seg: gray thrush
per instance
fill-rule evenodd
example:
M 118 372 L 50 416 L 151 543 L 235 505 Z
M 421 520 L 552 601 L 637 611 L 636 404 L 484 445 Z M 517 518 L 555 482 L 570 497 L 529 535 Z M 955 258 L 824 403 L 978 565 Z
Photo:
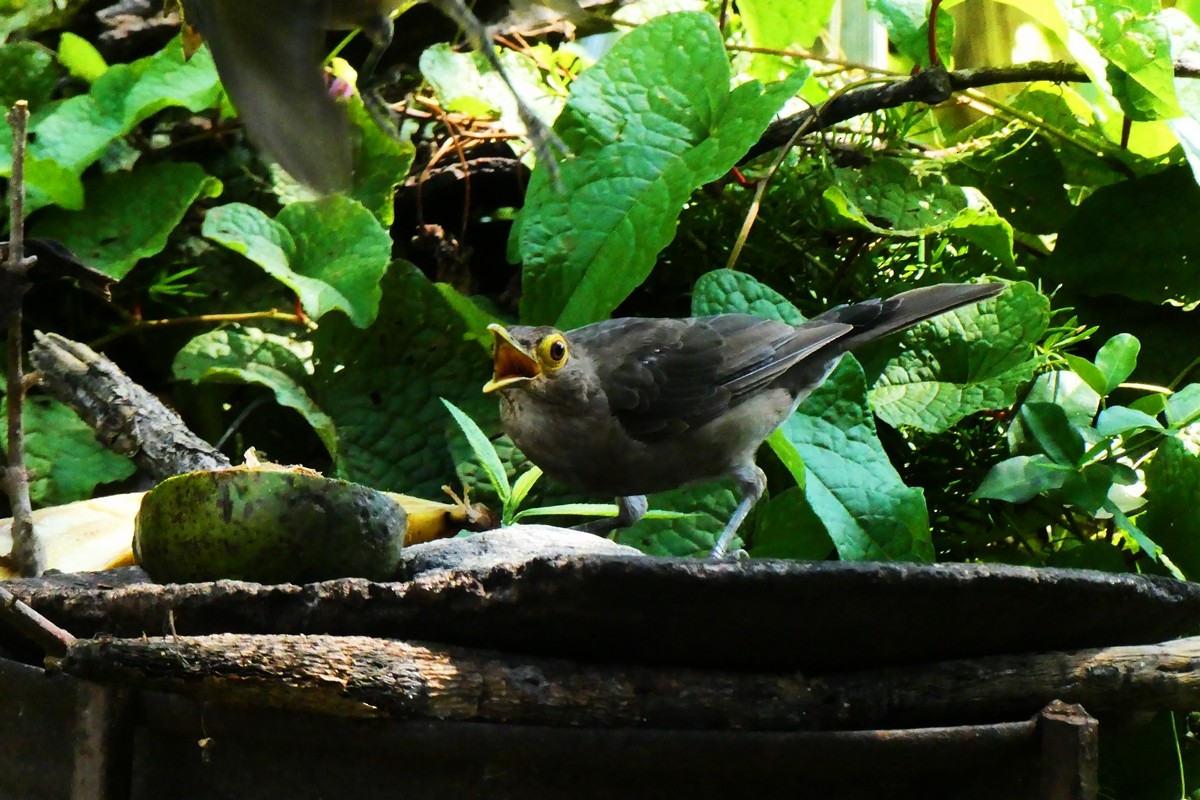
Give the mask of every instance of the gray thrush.
M 1003 284 L 937 284 L 892 296 L 833 308 L 798 326 L 739 313 L 689 318 L 622 318 L 599 322 L 566 332 L 547 327 L 489 325 L 494 337 L 494 376 L 482 390 L 499 394 L 502 426 L 522 452 L 548 475 L 573 489 L 617 497 L 618 515 L 592 531 L 634 525 L 647 511 L 645 495 L 730 476 L 737 478 L 743 496 L 711 552 L 712 558 L 722 557 L 739 526 L 765 489 L 766 477 L 754 462 L 758 447 L 832 371 L 844 353 L 952 309 L 996 296 Z

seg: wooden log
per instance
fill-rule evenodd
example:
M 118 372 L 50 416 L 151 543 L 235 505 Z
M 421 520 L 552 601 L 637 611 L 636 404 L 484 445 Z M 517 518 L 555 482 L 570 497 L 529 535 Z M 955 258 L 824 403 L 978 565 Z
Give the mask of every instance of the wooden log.
M 810 678 L 798 673 L 770 674 L 588 664 L 434 644 L 356 637 L 223 634 L 216 636 L 80 640 L 71 646 L 61 665 L 66 673 L 95 681 L 169 690 L 224 703 L 310 710 L 347 716 L 380 715 L 407 718 L 559 726 L 779 730 L 847 730 L 963 724 L 1026 719 L 1054 699 L 1083 703 L 1092 714 L 1200 707 L 1200 636 L 1151 646 L 1126 646 L 1076 652 L 993 657 Z

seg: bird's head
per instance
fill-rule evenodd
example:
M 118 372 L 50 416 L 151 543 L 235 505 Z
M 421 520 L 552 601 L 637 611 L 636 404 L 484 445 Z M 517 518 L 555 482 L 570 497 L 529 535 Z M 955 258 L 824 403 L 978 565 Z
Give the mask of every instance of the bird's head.
M 519 386 L 534 390 L 551 385 L 558 379 L 569 374 L 573 356 L 570 344 L 562 332 L 548 326 L 533 327 L 519 326 L 509 329 L 494 323 L 488 326 L 494 338 L 493 349 L 493 377 L 482 389 L 486 393 Z

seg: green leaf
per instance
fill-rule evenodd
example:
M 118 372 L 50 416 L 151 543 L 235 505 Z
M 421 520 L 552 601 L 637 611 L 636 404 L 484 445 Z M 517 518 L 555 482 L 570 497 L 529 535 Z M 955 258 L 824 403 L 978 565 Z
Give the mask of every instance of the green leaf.
M 1200 514 L 1194 513 L 1200 506 L 1200 426 L 1191 425 L 1166 438 L 1145 467 L 1145 478 L 1149 500 L 1146 510 L 1139 518 L 1146 533 L 1183 572 L 1191 581 L 1200 578 Z
M 615 517 L 619 512 L 618 506 L 611 503 L 571 503 L 566 504 L 547 506 L 541 506 L 523 510 L 515 515 L 513 522 L 518 522 L 525 518 L 535 517 L 560 516 Z M 653 520 L 668 520 L 687 519 L 693 517 L 693 513 L 671 511 L 659 509 L 653 509 L 648 511 L 642 519 Z
M 1110 406 L 1102 411 L 1097 419 L 1096 428 L 1099 433 L 1104 436 L 1114 436 L 1123 435 L 1145 429 L 1162 430 L 1163 426 L 1155 417 L 1132 408 L 1121 406 Z
M 539 467 L 532 465 L 518 476 L 513 484 L 506 510 L 510 507 L 515 510 L 523 503 L 536 482 L 540 479 L 543 473 Z
M 972 186 L 983 192 L 997 212 L 1016 229 L 1025 233 L 1042 234 L 1056 233 L 1075 208 L 1068 195 L 1064 167 L 1051 139 L 1039 133 L 1031 133 L 1026 129 L 1012 130 L 1006 127 L 991 137 L 966 136 L 974 131 L 969 130 L 961 136 L 971 144 L 960 156 L 943 159 L 948 179 L 960 186 Z
M 824 560 L 835 549 L 824 525 L 809 503 L 802 488 L 794 487 L 759 503 L 755 516 L 755 525 L 749 552 L 754 558 L 785 558 L 805 560 Z
M 732 479 L 719 482 L 690 486 L 650 496 L 651 512 L 680 512 L 684 515 L 666 519 L 653 519 L 650 514 L 634 526 L 616 531 L 614 541 L 635 547 L 648 554 L 662 556 L 707 556 L 727 522 L 741 496 Z M 743 533 L 752 524 L 752 520 L 742 526 Z M 740 540 L 735 537 L 735 548 Z
M 1052 256 L 1035 264 L 1038 276 L 1054 284 L 1062 283 L 1072 291 L 1094 296 L 1113 294 L 1154 303 L 1173 302 L 1184 304 L 1200 301 L 1200 272 L 1192 266 L 1200 262 L 1200 238 L 1191 234 L 1200 228 L 1200 189 L 1188 167 L 1172 167 L 1155 174 L 1099 188 L 1084 200 L 1073 217 L 1062 228 Z
M 923 490 L 906 487 L 878 441 L 873 415 L 867 405 L 865 379 L 861 368 L 852 357 L 844 357 L 841 366 L 801 404 L 796 413 L 784 423 L 783 431 L 803 458 L 806 469 L 805 495 L 814 511 L 822 521 L 842 560 L 934 560 Z
M 1109 464 L 1102 462 L 1087 464 L 1083 469 L 1069 474 L 1063 484 L 1062 490 L 1064 499 L 1070 504 L 1089 514 L 1094 516 L 1109 504 L 1109 494 L 1115 482 L 1115 472 Z
M 1106 382 L 1106 390 L 1100 393 L 1104 395 L 1109 394 L 1131 375 L 1136 366 L 1141 344 L 1136 337 L 1126 332 L 1113 337 L 1100 348 L 1095 359 L 1095 364 L 1104 375 Z
M 533 322 L 552 322 L 565 330 L 605 317 L 648 276 L 660 251 L 672 240 L 680 211 L 693 190 L 724 175 L 759 137 L 775 113 L 803 85 L 803 74 L 765 89 L 753 80 L 730 91 L 730 72 L 721 34 L 710 15 L 698 13 L 678 13 L 655 18 L 623 37 L 573 84 L 570 99 L 554 127 L 574 156 L 561 164 L 561 185 L 555 185 L 544 171 L 535 171 L 511 241 L 524 264 L 521 318 Z
M 912 426 L 931 432 L 943 432 L 965 417 L 982 410 L 1009 408 L 1016 402 L 1018 392 L 1032 377 L 1040 362 L 1033 355 L 1033 345 L 1041 339 L 1049 320 L 1049 300 L 1025 282 L 1014 284 L 998 297 L 958 309 L 924 322 L 899 336 L 902 348 L 886 365 L 868 395 L 877 415 L 894 427 Z
M 59 505 L 89 498 L 97 486 L 125 479 L 135 473 L 135 466 L 128 458 L 111 452 L 97 441 L 94 433 L 70 408 L 50 398 L 38 395 L 28 395 L 23 406 L 23 414 L 26 431 L 26 465 L 30 472 L 30 497 L 35 506 Z M 0 401 L 0 412 L 7 413 L 5 404 Z
M 879 16 L 888 32 L 888 37 L 899 53 L 920 66 L 929 66 L 929 23 L 930 5 L 929 0 L 868 0 L 867 7 Z M 949 13 L 943 10 L 937 17 L 936 34 L 936 47 L 941 63 L 949 63 L 954 37 L 954 22 Z
M 174 378 L 195 383 L 205 382 L 256 385 L 271 389 L 279 405 L 298 411 L 311 426 L 332 456 L 336 454 L 336 431 L 332 420 L 314 402 L 308 392 L 309 377 L 306 363 L 310 346 L 292 339 L 253 328 L 232 327 L 206 333 L 192 339 L 176 354 L 172 367 Z
M 1200 88 L 1195 81 L 1187 78 L 1176 78 L 1174 83 L 1177 102 L 1184 113 L 1180 116 L 1167 120 L 1166 124 L 1180 144 L 1196 179 L 1200 183 Z M 1179 8 L 1167 8 L 1159 12 L 1159 19 L 1170 32 L 1173 58 L 1179 61 L 1200 51 L 1200 26 Z
M 447 440 L 454 426 L 439 398 L 448 399 L 490 434 L 499 430 L 496 398 L 482 394 L 481 388 L 490 375 L 490 362 L 463 321 L 463 317 L 413 265 L 398 260 L 383 276 L 380 315 L 368 330 L 359 330 L 343 315 L 327 315 L 314 336 L 314 398 L 333 420 L 338 432 L 337 471 L 341 477 L 382 489 L 432 497 L 457 476 Z
M 450 45 L 439 43 L 425 49 L 420 56 L 419 67 L 422 74 L 432 87 L 444 110 L 461 112 L 476 116 L 485 116 L 494 111 L 498 113 L 501 128 L 506 131 L 524 132 L 525 128 L 513 92 L 508 89 L 501 76 L 492 69 L 482 54 L 475 52 L 456 52 Z M 543 121 L 551 122 L 557 117 L 563 105 L 563 97 L 552 92 L 542 80 L 537 64 L 525 54 L 503 47 L 497 53 L 508 77 L 521 95 Z
M 190 163 L 160 162 L 140 166 L 132 171 L 103 174 L 86 184 L 86 205 L 80 212 L 49 208 L 30 225 L 30 235 L 59 240 L 90 267 L 118 280 L 122 278 L 142 259 L 158 254 L 193 203 L 199 199 L 220 195 L 222 188 L 220 181 L 207 175 L 198 165 Z
M 1200 383 L 1192 383 L 1167 397 L 1165 411 L 1168 424 L 1173 428 L 1177 429 L 1189 425 L 1200 417 Z
M 1025 398 L 1024 403 L 1053 403 L 1062 408 L 1072 424 L 1082 427 L 1091 425 L 1096 416 L 1101 397 L 1073 371 L 1057 370 L 1038 375 Z M 1032 441 L 1019 414 L 1009 429 L 1007 435 L 1010 450 L 1014 452 L 1030 452 L 1037 449 L 1036 443 Z
M 1040 449 L 1056 463 L 1065 466 L 1076 466 L 1084 453 L 1084 441 L 1078 429 L 1072 424 L 1063 408 L 1054 403 L 1033 403 L 1025 402 L 1019 413 L 1021 420 Z
M 1176 116 L 1180 113 L 1175 100 L 1173 67 L 1169 32 L 1159 15 L 1158 0 L 1055 0 L 1067 28 L 1078 35 L 1066 37 L 1067 46 L 1097 86 L 1116 99 L 1125 114 L 1138 121 Z
M 507 506 L 512 494 L 506 471 L 488 437 L 471 418 L 446 399 L 440 399 L 466 437 L 478 461 L 503 503 Z
M 408 175 L 415 156 L 415 148 L 412 143 L 385 129 L 367 109 L 359 94 L 345 100 L 344 105 L 354 130 L 358 133 L 359 145 L 355 150 L 353 184 L 349 195 L 370 210 L 384 227 L 390 227 L 394 220 L 394 198 L 396 187 L 402 184 Z
M 391 258 L 391 239 L 387 232 L 370 212 L 356 201 L 346 197 L 334 195 L 315 201 L 294 203 L 285 207 L 274 221 L 252 206 L 235 203 L 211 209 L 201 230 L 205 236 L 249 258 L 296 293 L 306 313 L 317 320 L 333 309 L 343 310 L 357 327 L 366 328 L 378 315 L 381 294 L 379 284 Z
M 73 76 L 89 83 L 94 82 L 108 69 L 108 65 L 97 49 L 89 42 L 76 34 L 66 31 L 61 35 L 59 43 L 58 58 L 60 62 L 68 71 Z
M 1092 362 L 1082 357 L 1071 354 L 1065 354 L 1064 358 L 1072 371 L 1084 381 L 1098 396 L 1105 396 L 1109 393 L 1108 382 L 1104 372 Z
M 797 325 L 805 321 L 803 315 L 785 297 L 748 274 L 730 269 L 718 269 L 704 274 L 697 280 L 692 293 L 692 315 L 701 316 L 723 313 L 744 313 Z
M 195 112 L 215 106 L 222 92 L 211 58 L 205 49 L 186 62 L 178 38 L 156 54 L 131 63 L 112 66 L 94 82 L 88 93 L 67 99 L 31 119 L 29 157 L 54 162 L 76 177 L 97 160 L 115 140 L 131 131 L 139 123 L 165 108 L 181 106 Z M 11 153 L 0 147 L 0 176 L 11 175 Z M 32 191 L 28 211 L 45 203 L 45 194 L 40 201 Z
M 0 47 L 0 106 L 7 112 L 17 100 L 26 100 L 34 112 L 50 101 L 58 78 L 52 53 L 41 45 L 27 41 L 11 43 Z M 0 141 L 4 142 L 4 149 L 10 149 L 10 135 L 5 135 Z M 6 157 L 6 163 L 11 164 L 11 151 Z
M 1005 266 L 1014 267 L 1012 226 L 995 211 L 984 195 L 974 188 L 951 185 L 942 173 L 918 172 L 907 163 L 895 158 L 880 157 L 861 168 L 841 168 L 833 170 L 834 182 L 823 194 L 826 209 L 835 220 L 856 225 L 879 235 L 915 238 L 950 233 L 964 238 Z
M 754 45 L 758 47 L 777 51 L 794 50 L 809 51 L 828 23 L 834 4 L 833 0 L 820 0 L 798 4 L 779 3 L 775 0 L 740 0 L 738 7 L 742 22 Z M 783 79 L 795 66 L 781 56 L 764 53 L 755 53 L 748 71 L 751 76 L 765 83 Z
M 1037 496 L 1060 488 L 1072 472 L 1071 468 L 1057 464 L 1042 454 L 1028 456 L 1018 456 L 1007 459 L 994 465 L 974 494 L 973 499 L 989 498 L 1014 503 L 1024 503 Z
M 781 430 L 776 430 L 767 438 L 766 442 L 795 480 L 798 487 L 803 488 L 805 484 L 805 469 L 803 459 L 798 451 L 786 437 Z
M 932 560 L 933 553 L 923 492 L 905 486 L 884 452 L 875 430 L 874 418 L 866 404 L 864 370 L 849 356 L 781 427 L 782 434 L 800 456 L 804 467 L 804 490 L 807 501 L 836 547 L 841 558 L 849 560 L 876 559 Z M 787 300 L 749 275 L 731 270 L 717 270 L 700 277 L 692 293 L 693 314 L 707 314 L 727 312 L 752 313 L 795 324 L 804 319 Z M 791 545 L 773 539 L 771 549 L 790 549 Z M 812 534 L 796 533 L 805 539 Z
M 1153 561 L 1158 562 L 1160 558 L 1161 549 L 1159 545 L 1136 526 L 1120 508 L 1113 501 L 1109 500 L 1104 503 L 1104 510 L 1110 513 L 1120 529 L 1132 538 L 1143 552 Z M 1182 575 L 1175 576 L 1182 579 Z
M 1142 397 L 1130 403 L 1129 407 L 1133 409 L 1147 414 L 1151 416 L 1157 416 L 1165 411 L 1167 404 L 1167 394 L 1160 392 L 1153 392 Z

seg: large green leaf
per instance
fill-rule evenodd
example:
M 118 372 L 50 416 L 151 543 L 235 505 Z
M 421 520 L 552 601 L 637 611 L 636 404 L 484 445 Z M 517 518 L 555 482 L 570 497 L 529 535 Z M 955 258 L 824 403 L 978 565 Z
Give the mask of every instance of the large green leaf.
M 543 170 L 535 173 L 514 233 L 515 253 L 524 263 L 521 317 L 530 322 L 552 322 L 565 330 L 605 317 L 648 276 L 660 251 L 672 240 L 680 211 L 693 190 L 724 175 L 756 140 L 779 108 L 803 84 L 803 74 L 765 89 L 753 80 L 730 91 L 730 70 L 721 35 L 710 15 L 679 12 L 654 19 L 620 39 L 607 54 L 573 84 L 571 98 L 554 127 L 574 156 L 561 163 L 561 181 L 557 186 Z
M 923 490 L 905 486 L 879 442 L 873 415 L 867 403 L 865 377 L 857 362 L 849 355 L 835 372 L 806 399 L 781 429 L 803 457 L 807 472 L 805 494 L 843 560 L 900 560 L 933 561 L 934 554 Z
M 23 415 L 26 432 L 26 465 L 30 471 L 30 497 L 35 506 L 59 505 L 90 498 L 97 485 L 123 480 L 135 472 L 135 465 L 126 457 L 113 453 L 97 441 L 93 430 L 68 407 L 48 397 L 30 394 L 24 402 Z M 0 402 L 0 413 L 7 414 L 5 404 Z
M 331 315 L 321 322 L 314 341 L 314 399 L 333 421 L 338 434 L 338 472 L 341 477 L 384 489 L 437 497 L 443 484 L 454 482 L 455 466 L 447 447 L 447 436 L 457 429 L 440 398 L 450 400 L 489 432 L 498 430 L 497 400 L 480 392 L 490 373 L 490 364 L 476 337 L 487 333 L 470 328 L 458 311 L 413 265 L 396 261 L 383 278 L 383 302 L 378 319 L 366 331 L 354 328 L 344 316 Z
M 867 7 L 879 16 L 888 32 L 888 37 L 899 53 L 921 67 L 930 65 L 929 50 L 929 26 L 930 0 L 867 0 Z M 954 20 L 947 12 L 943 11 L 937 17 L 935 33 L 936 47 L 941 63 L 949 63 L 954 37 Z
M 233 327 L 209 332 L 193 338 L 176 355 L 172 367 L 175 378 L 196 383 L 208 382 L 248 384 L 264 386 L 273 392 L 279 404 L 298 411 L 313 428 L 332 456 L 336 453 L 336 436 L 332 420 L 314 403 L 308 391 L 310 380 L 306 363 L 308 346 L 287 337 L 264 332 L 258 329 Z
M 1165 439 L 1144 471 L 1149 501 L 1147 509 L 1140 519 L 1141 527 L 1162 549 L 1163 553 L 1191 580 L 1200 579 L 1200 515 L 1195 512 L 1200 506 L 1200 425 L 1192 425 Z
M 882 235 L 920 237 L 938 234 L 952 234 L 962 237 L 1007 266 L 1014 266 L 1012 226 L 997 213 L 983 194 L 973 188 L 952 185 L 939 173 L 919 173 L 897 158 L 877 158 L 863 168 L 840 168 L 833 171 L 835 183 L 823 193 L 827 209 L 833 217 Z
M 356 326 L 363 328 L 371 324 L 379 310 L 380 294 L 379 281 L 388 266 L 391 250 L 391 238 L 373 215 L 356 200 L 335 195 L 315 201 L 293 203 L 285 207 L 273 221 L 257 208 L 241 203 L 235 203 L 213 209 L 206 217 L 203 228 L 204 235 L 245 256 L 296 292 L 306 313 L 318 320 L 334 308 L 345 312 Z
M 129 172 L 103 174 L 85 184 L 86 206 L 78 212 L 58 208 L 46 209 L 30 226 L 31 235 L 60 241 L 88 266 L 118 280 L 122 278 L 142 259 L 155 255 L 163 250 L 172 231 L 177 227 L 192 204 L 202 198 L 216 197 L 222 190 L 221 182 L 207 175 L 198 165 L 190 163 L 161 162 L 140 166 Z
M 1168 302 L 1193 303 L 1200 299 L 1200 241 L 1194 232 L 1200 229 L 1200 189 L 1188 167 L 1173 167 L 1156 174 L 1100 188 L 1090 195 L 1061 230 L 1052 257 L 1035 263 L 1038 274 L 1051 285 L 1064 284 L 1072 291 L 1094 296 L 1113 294 L 1156 303 Z
M 1174 74 L 1169 31 L 1161 18 L 1159 0 L 1056 0 L 1056 4 L 1068 29 L 1066 45 L 1095 83 L 1116 98 L 1122 110 L 1134 120 L 1147 120 L 1179 115 L 1174 92 Z
M 802 403 L 795 414 L 783 424 L 782 433 L 799 454 L 805 466 L 804 497 L 843 559 L 888 559 L 933 560 L 927 510 L 922 491 L 905 486 L 879 443 L 873 416 L 867 404 L 865 378 L 861 366 L 848 356 L 829 378 Z M 717 270 L 701 277 L 693 292 L 693 314 L 729 312 L 753 313 L 795 324 L 803 317 L 785 298 L 746 274 L 730 270 Z M 761 535 L 770 543 L 769 552 L 810 552 L 821 535 L 808 526 L 791 530 L 797 542 L 789 544 L 786 533 L 763 531 Z
M 818 0 L 802 3 L 781 3 L 776 0 L 741 0 L 737 6 L 743 23 L 755 47 L 779 51 L 792 50 L 809 51 L 828 23 L 834 4 L 833 0 Z M 748 74 L 764 83 L 782 79 L 794 69 L 783 57 L 767 53 L 755 53 Z
M 959 309 L 925 322 L 901 335 L 902 350 L 888 362 L 869 394 L 871 405 L 879 416 L 893 426 L 914 426 L 930 432 L 942 432 L 968 415 L 984 410 L 1006 408 L 1015 404 L 1018 392 L 1032 377 L 1040 362 L 1033 355 L 1033 347 L 1041 338 L 1049 321 L 1049 301 L 1029 283 L 1016 283 L 997 298 Z
M 88 93 L 70 98 L 33 115 L 30 125 L 29 159 L 53 162 L 64 172 L 78 178 L 86 168 L 96 161 L 114 141 L 128 133 L 139 123 L 165 108 L 181 106 L 195 112 L 214 106 L 222 93 L 210 55 L 204 49 L 189 60 L 184 59 L 179 40 L 175 40 L 157 53 L 129 64 L 111 66 L 93 83 Z M 27 208 L 30 212 L 63 194 L 52 187 L 43 188 L 30 178 Z M 0 147 L 0 176 L 11 175 L 11 151 Z M 0 123 L 5 134 L 1 139 L 8 140 L 7 123 Z

